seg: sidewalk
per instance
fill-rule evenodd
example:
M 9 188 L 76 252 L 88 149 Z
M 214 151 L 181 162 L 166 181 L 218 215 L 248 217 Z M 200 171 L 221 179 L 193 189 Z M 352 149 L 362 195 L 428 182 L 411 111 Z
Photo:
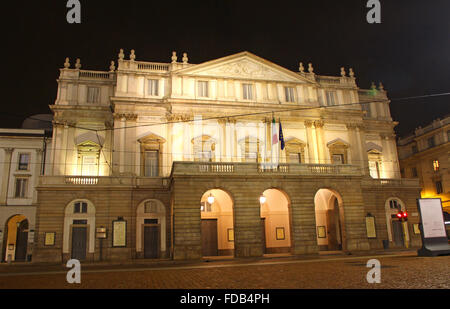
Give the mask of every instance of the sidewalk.
M 85 263 L 81 263 L 83 269 L 94 271 L 97 270 L 101 271 L 127 269 L 138 269 L 190 267 L 212 267 L 217 266 L 255 264 L 286 263 L 322 261 L 341 259 L 354 259 L 377 256 L 408 256 L 417 257 L 417 249 L 391 249 L 385 250 L 366 252 L 347 254 L 341 251 L 323 251 L 316 255 L 312 255 L 296 256 L 288 254 L 267 254 L 262 257 L 252 258 L 235 258 L 231 256 L 223 256 L 205 257 L 201 260 L 180 261 L 176 261 L 168 259 L 164 260 L 143 260 L 143 259 L 119 262 L 100 261 Z M 65 264 L 22 262 L 12 263 L 0 263 L 0 275 L 5 274 L 26 274 L 48 272 L 59 272 L 68 270 Z

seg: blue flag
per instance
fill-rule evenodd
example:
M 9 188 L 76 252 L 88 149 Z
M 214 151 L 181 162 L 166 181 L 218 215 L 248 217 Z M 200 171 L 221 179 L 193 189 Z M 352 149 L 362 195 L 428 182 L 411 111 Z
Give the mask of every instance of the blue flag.
M 281 150 L 284 150 L 285 146 L 285 145 L 282 129 L 281 121 L 279 119 L 279 140 L 281 143 Z

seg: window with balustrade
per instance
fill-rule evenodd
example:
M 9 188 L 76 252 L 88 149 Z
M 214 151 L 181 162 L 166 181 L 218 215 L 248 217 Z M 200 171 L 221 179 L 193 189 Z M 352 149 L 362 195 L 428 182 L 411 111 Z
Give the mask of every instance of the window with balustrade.
M 305 161 L 305 151 L 306 143 L 296 138 L 293 138 L 286 141 L 285 144 L 286 158 L 288 163 L 294 163 L 298 164 L 306 162 Z
M 77 145 L 77 153 L 78 159 L 77 163 L 78 168 L 77 170 L 77 174 L 83 176 L 99 176 L 99 165 L 100 145 L 94 142 L 88 140 L 81 143 Z
M 216 140 L 212 138 L 208 135 L 203 135 L 196 138 L 192 139 L 194 157 L 194 161 L 205 162 L 213 162 L 215 158 L 215 154 Z
M 138 140 L 140 144 L 141 156 L 141 175 L 145 177 L 157 177 L 161 175 L 162 171 L 162 165 L 161 167 L 163 149 L 165 141 L 165 139 L 155 134 L 150 134 Z
M 339 139 L 338 139 L 327 144 L 329 151 L 331 164 L 348 164 L 348 154 L 349 144 L 348 144 L 343 141 Z
M 253 163 L 261 162 L 260 150 L 260 146 L 261 144 L 258 138 L 248 136 L 238 141 L 238 143 L 240 147 L 241 154 L 241 158 L 242 162 L 255 162 Z

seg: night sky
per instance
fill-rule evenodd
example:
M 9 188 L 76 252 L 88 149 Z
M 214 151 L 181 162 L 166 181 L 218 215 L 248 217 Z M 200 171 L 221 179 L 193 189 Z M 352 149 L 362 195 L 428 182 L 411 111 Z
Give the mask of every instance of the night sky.
M 340 66 L 353 67 L 360 88 L 369 88 L 372 81 L 382 82 L 392 101 L 391 110 L 394 120 L 400 122 L 396 132 L 401 136 L 419 126 L 450 113 L 450 95 L 422 99 L 394 100 L 400 98 L 450 92 L 450 0 L 415 1 L 381 0 L 382 24 L 368 24 L 366 20 L 366 0 L 347 0 L 247 1 L 243 0 L 205 1 L 190 0 L 180 1 L 133 0 L 123 1 L 81 0 L 81 24 L 67 24 L 67 0 L 2 2 L 2 86 L 3 98 L 0 112 L 2 127 L 19 127 L 25 117 L 39 113 L 50 113 L 48 105 L 53 104 L 56 96 L 58 75 L 66 57 L 70 57 L 72 66 L 77 58 L 81 58 L 82 69 L 107 70 L 111 60 L 117 61 L 118 50 L 123 47 L 127 60 L 131 49 L 135 49 L 138 61 L 170 62 L 171 52 L 176 50 L 180 60 L 183 52 L 188 52 L 189 63 L 200 63 L 246 50 L 293 71 L 298 71 L 298 62 L 312 62 L 317 74 L 340 76 Z

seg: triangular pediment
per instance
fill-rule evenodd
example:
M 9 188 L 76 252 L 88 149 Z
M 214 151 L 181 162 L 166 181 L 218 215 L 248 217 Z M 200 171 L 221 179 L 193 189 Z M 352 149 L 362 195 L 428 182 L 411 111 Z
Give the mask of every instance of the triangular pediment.
M 182 75 L 188 75 L 201 77 L 224 78 L 247 80 L 261 80 L 287 82 L 302 83 L 315 83 L 298 74 L 248 52 L 242 52 L 233 55 L 213 60 L 176 71 L 177 74 Z

